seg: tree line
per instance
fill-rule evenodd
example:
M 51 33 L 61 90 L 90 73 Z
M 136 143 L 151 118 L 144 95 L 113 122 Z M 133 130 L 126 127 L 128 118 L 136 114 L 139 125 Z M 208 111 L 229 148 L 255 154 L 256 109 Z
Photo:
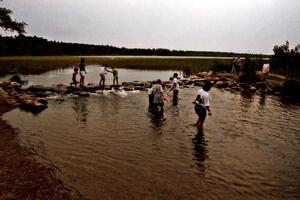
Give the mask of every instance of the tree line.
M 197 51 L 172 50 L 161 48 L 150 48 L 146 49 L 142 48 L 134 48 L 116 47 L 108 45 L 94 45 L 88 44 L 72 43 L 53 41 L 49 41 L 43 38 L 35 36 L 28 36 L 20 35 L 18 36 L 0 36 L 0 56 L 44 56 L 67 55 L 133 55 L 140 56 L 138 55 L 157 56 L 210 56 L 229 57 L 238 56 L 245 57 L 243 56 L 256 57 L 266 57 L 266 55 L 256 54 L 242 54 L 230 52 Z

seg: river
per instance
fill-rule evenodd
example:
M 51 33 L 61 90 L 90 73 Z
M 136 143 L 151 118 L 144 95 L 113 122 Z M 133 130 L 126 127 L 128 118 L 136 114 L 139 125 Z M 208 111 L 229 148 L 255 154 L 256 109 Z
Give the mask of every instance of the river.
M 153 115 L 147 111 L 148 97 L 147 92 L 142 91 L 124 92 L 102 92 L 86 97 L 66 96 L 64 101 L 59 101 L 54 98 L 49 100 L 48 108 L 36 115 L 16 109 L 5 114 L 2 118 L 19 132 L 18 139 L 24 146 L 34 149 L 38 154 L 37 159 L 41 162 L 53 165 L 57 170 L 57 175 L 69 186 L 75 188 L 89 199 L 300 199 L 300 106 L 282 101 L 279 97 L 266 95 L 244 95 L 214 88 L 210 92 L 213 98 L 212 117 L 207 117 L 203 132 L 198 132 L 193 125 L 197 119 L 192 103 L 199 87 L 180 89 L 179 95 L 180 99 L 177 105 L 166 102 L 164 116 Z M 120 72 L 120 80 L 131 81 L 135 79 L 153 80 L 158 77 L 166 81 L 173 71 L 154 71 L 125 70 Z M 57 70 L 53 79 L 53 72 L 31 78 L 30 82 L 48 85 L 70 76 L 71 71 Z M 136 73 L 137 77 L 130 77 Z

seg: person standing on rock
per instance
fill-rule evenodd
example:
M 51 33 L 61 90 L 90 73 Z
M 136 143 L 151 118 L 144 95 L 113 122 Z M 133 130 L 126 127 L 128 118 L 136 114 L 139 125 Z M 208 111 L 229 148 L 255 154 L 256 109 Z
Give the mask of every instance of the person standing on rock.
M 178 74 L 176 73 L 173 74 L 172 84 L 170 89 L 169 92 L 173 90 L 173 103 L 176 104 L 178 100 L 179 87 Z
M 85 76 L 87 72 L 86 73 L 85 64 L 85 59 L 83 58 L 82 57 L 78 66 L 80 71 L 80 87 L 83 87 L 84 86 Z
M 113 67 L 111 67 L 112 71 L 111 72 L 113 75 L 113 85 L 114 87 L 116 82 L 117 86 L 119 85 L 118 82 L 118 70 L 117 70 Z
M 105 77 L 107 73 L 108 72 L 112 72 L 106 68 L 109 66 L 106 64 L 104 64 L 103 67 L 100 68 L 100 82 L 99 83 L 100 87 L 104 88 L 105 84 Z
M 78 70 L 78 66 L 76 65 L 73 70 L 72 77 L 72 79 L 73 83 L 72 81 L 71 85 L 75 85 L 76 88 L 78 83 L 76 76 L 77 78 Z
M 241 69 L 242 63 L 242 61 L 240 57 L 239 56 L 236 60 L 235 64 L 236 62 L 235 66 L 236 68 L 236 72 L 239 77 L 239 74 Z
M 202 88 L 203 89 L 198 90 L 196 98 L 194 102 L 193 102 L 195 105 L 195 112 L 197 113 L 198 117 L 198 119 L 196 123 L 196 127 L 199 129 L 202 129 L 208 111 L 208 115 L 210 116 L 212 115 L 211 106 L 211 96 L 208 92 L 211 88 L 211 83 L 207 82 L 206 82 Z

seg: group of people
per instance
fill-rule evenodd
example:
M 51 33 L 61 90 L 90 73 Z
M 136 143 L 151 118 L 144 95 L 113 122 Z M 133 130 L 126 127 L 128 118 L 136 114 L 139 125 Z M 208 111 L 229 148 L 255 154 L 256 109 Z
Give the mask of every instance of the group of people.
M 202 129 L 203 124 L 205 120 L 207 113 L 210 117 L 212 115 L 211 106 L 211 97 L 208 92 L 211 87 L 211 82 L 206 82 L 202 88 L 202 89 L 198 90 L 195 101 L 192 103 L 195 104 L 195 111 L 198 115 L 198 119 L 195 125 L 198 129 Z M 165 93 L 162 85 L 162 81 L 159 79 L 152 83 L 154 84 L 149 91 L 149 111 L 157 113 L 163 113 L 164 109 L 164 101 L 169 101 L 168 95 L 163 94 Z M 84 86 L 85 76 L 87 72 L 85 68 L 85 59 L 81 57 L 80 63 L 74 67 L 74 70 L 72 76 L 72 83 L 77 87 L 78 82 L 76 77 L 79 72 L 80 78 L 79 83 L 80 87 Z M 113 86 L 119 85 L 118 80 L 118 71 L 113 67 L 109 68 L 107 64 L 104 64 L 100 69 L 100 80 L 99 84 L 101 88 L 105 86 L 105 76 L 109 73 L 113 73 Z M 179 82 L 178 73 L 174 73 L 170 79 L 172 82 L 171 88 L 166 93 L 169 94 L 173 90 L 173 103 L 177 105 L 179 90 Z
M 242 64 L 242 61 L 240 57 L 236 57 L 238 58 L 234 58 L 233 61 L 231 73 L 237 73 L 237 75 L 239 75 Z
M 211 88 L 211 83 L 209 82 L 205 82 L 205 83 L 202 88 L 203 89 L 198 90 L 195 101 L 192 103 L 195 104 L 195 111 L 198 116 L 198 119 L 195 125 L 199 130 L 202 129 L 207 113 L 210 117 L 212 115 L 211 106 L 211 96 L 208 92 Z M 164 110 L 164 101 L 169 101 L 168 96 L 164 94 L 164 90 L 160 79 L 159 79 L 154 82 L 153 81 L 153 85 L 149 91 L 148 96 L 149 94 L 149 111 L 151 112 L 160 113 L 162 114 Z M 172 90 L 173 92 L 173 101 L 175 104 L 178 100 L 179 87 L 178 74 L 174 73 L 172 78 L 172 83 L 171 88 L 165 93 L 169 94 Z
M 242 67 L 242 61 L 240 57 L 238 57 L 233 59 L 231 73 L 237 73 L 237 75 L 239 75 L 241 67 Z M 263 65 L 262 68 L 262 77 L 264 81 L 267 81 L 270 69 L 270 65 L 269 60 L 265 60 Z
M 87 72 L 85 68 L 85 59 L 83 58 L 81 58 L 80 63 L 74 67 L 72 75 L 72 81 L 71 85 L 74 85 L 76 88 L 79 82 L 79 86 L 82 87 L 84 86 L 85 76 Z M 100 81 L 99 83 L 100 87 L 104 87 L 105 85 L 105 77 L 108 72 L 113 74 L 113 86 L 117 86 L 119 85 L 118 80 L 118 70 L 117 70 L 113 67 L 112 67 L 109 69 L 107 64 L 104 64 L 100 69 Z M 77 80 L 77 76 L 78 72 L 80 76 L 80 81 L 78 82 Z

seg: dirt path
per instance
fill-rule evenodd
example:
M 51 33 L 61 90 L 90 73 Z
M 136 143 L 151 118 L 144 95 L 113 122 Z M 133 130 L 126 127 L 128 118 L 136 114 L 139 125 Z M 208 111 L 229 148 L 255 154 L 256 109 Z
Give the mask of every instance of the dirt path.
M 17 134 L 6 122 L 1 119 L 3 113 L 11 109 L 11 108 L 1 105 L 0 106 L 0 200 L 10 200 L 14 199 L 19 200 L 44 199 L 42 200 L 78 199 L 82 199 L 82 196 L 74 190 L 69 189 L 65 187 L 61 180 L 58 179 L 55 175 L 55 171 L 50 167 L 45 166 L 39 163 L 34 159 L 35 153 L 20 145 L 17 139 Z

